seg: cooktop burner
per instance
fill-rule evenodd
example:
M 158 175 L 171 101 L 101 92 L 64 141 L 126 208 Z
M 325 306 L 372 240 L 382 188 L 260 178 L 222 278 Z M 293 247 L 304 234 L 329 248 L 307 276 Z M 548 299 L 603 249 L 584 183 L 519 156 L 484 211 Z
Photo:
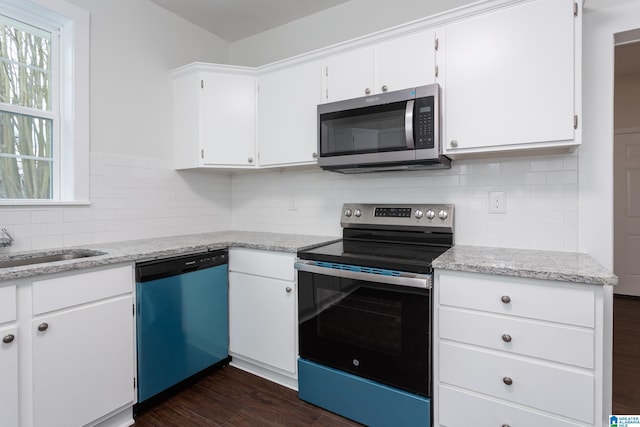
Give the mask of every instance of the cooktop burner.
M 421 273 L 431 273 L 431 261 L 453 246 L 453 205 L 418 205 L 362 204 L 345 204 L 342 211 L 341 224 L 343 228 L 343 240 L 333 243 L 298 252 L 298 257 L 302 259 L 340 264 L 344 264 Z

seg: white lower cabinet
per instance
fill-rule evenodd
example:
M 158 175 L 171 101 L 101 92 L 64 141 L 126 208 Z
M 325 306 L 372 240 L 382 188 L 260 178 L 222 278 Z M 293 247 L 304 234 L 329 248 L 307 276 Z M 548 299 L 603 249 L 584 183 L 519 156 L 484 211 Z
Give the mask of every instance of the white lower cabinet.
M 609 304 L 611 296 L 611 287 L 437 270 L 434 291 L 434 425 L 451 427 L 464 426 L 603 426 L 610 411 L 611 387 L 606 370 L 610 368 L 611 341 Z
M 119 266 L 43 276 L 17 280 L 17 325 L 16 340 L 20 345 L 20 354 L 9 357 L 19 392 L 11 394 L 18 397 L 18 416 L 10 423 L 3 414 L 2 426 L 20 427 L 117 426 L 131 425 L 133 421 L 132 407 L 135 402 L 135 329 L 133 287 L 134 283 L 133 266 L 128 264 Z M 13 378 L 4 376 L 0 387 L 1 407 L 5 409 L 4 378 Z M 7 362 L 4 345 L 0 354 L 0 372 Z M 7 334 L 11 329 L 4 331 L 0 326 L 0 333 Z
M 19 390 L 18 383 L 18 335 L 16 321 L 16 287 L 12 285 L 0 288 L 0 400 L 0 425 L 18 426 L 18 394 Z
M 294 264 L 295 254 L 239 248 L 231 248 L 229 252 L 229 316 L 230 354 L 233 360 L 231 364 L 292 388 L 297 388 L 297 297 Z

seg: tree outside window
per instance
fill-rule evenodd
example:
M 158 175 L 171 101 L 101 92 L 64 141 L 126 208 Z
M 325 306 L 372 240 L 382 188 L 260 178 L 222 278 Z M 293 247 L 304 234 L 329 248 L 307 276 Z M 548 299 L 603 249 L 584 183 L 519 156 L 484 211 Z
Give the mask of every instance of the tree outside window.
M 54 186 L 54 137 L 55 113 L 57 109 L 53 106 L 52 63 L 52 33 L 4 16 L 0 14 L 0 199 L 52 199 Z

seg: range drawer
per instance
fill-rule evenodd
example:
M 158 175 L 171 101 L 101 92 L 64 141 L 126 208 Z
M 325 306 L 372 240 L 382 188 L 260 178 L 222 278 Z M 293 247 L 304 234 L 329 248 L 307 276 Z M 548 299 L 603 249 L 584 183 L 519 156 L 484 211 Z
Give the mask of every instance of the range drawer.
M 440 275 L 439 286 L 439 304 L 496 313 L 549 321 L 587 327 L 595 327 L 595 293 L 593 287 L 586 285 L 566 286 L 554 286 L 552 282 L 542 282 L 526 279 L 519 279 L 500 277 L 482 277 L 477 275 L 455 272 Z
M 489 398 L 482 397 L 471 393 L 444 386 L 439 386 L 439 402 L 440 426 L 445 427 L 492 427 L 509 426 L 513 427 L 522 426 L 567 427 L 580 427 L 581 425 L 529 410 Z
M 473 348 L 451 343 L 441 342 L 439 348 L 439 366 L 440 382 L 449 384 L 560 415 L 593 424 L 594 414 L 593 406 L 595 390 L 594 375 L 588 372 L 582 372 L 578 369 L 565 369 L 543 363 L 539 363 L 478 348 Z
M 440 338 L 506 351 L 511 353 L 525 355 L 586 368 L 593 368 L 595 353 L 594 331 L 590 329 L 521 319 L 516 317 L 510 317 L 471 311 L 448 307 L 441 307 L 439 311 L 439 334 Z

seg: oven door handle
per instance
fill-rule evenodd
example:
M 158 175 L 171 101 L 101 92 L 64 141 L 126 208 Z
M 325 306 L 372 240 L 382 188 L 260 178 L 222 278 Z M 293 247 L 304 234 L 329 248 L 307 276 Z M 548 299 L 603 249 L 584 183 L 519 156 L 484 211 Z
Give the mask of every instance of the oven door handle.
M 297 260 L 294 265 L 296 270 L 319 274 L 350 279 L 367 281 L 372 282 L 411 287 L 427 289 L 431 289 L 432 285 L 432 276 L 427 274 L 421 274 L 406 272 L 402 272 L 398 275 L 391 276 L 378 274 L 338 269 L 318 266 L 314 261 Z

